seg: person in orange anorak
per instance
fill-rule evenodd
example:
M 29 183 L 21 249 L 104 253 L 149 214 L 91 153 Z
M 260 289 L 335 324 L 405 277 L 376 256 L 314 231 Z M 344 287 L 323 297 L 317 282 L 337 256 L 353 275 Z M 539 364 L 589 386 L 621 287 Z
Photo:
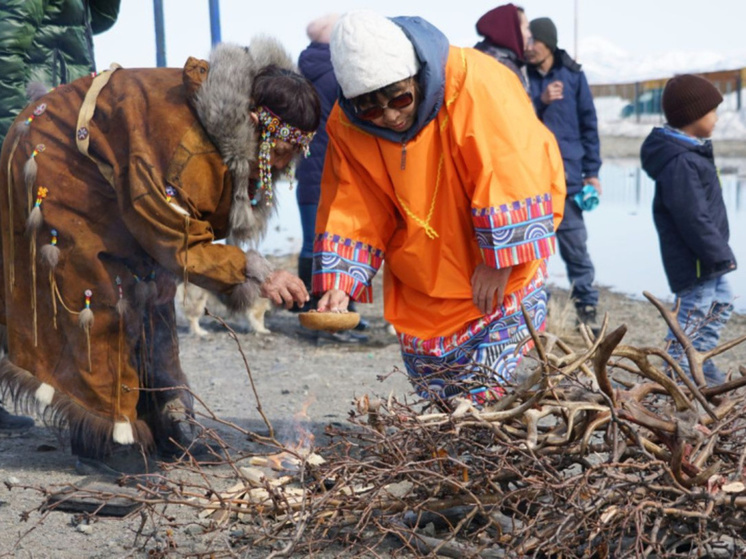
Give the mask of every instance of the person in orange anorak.
M 385 259 L 384 278 L 385 318 L 395 327 L 408 374 L 420 396 L 439 399 L 468 391 L 476 402 L 502 394 L 502 387 L 531 343 L 524 343 L 529 335 L 520 306 L 522 302 L 536 330 L 543 330 L 546 313 L 545 259 L 555 253 L 555 231 L 562 216 L 565 188 L 561 156 L 552 134 L 540 123 L 524 90 L 507 67 L 474 49 L 450 46 L 443 33 L 419 17 L 387 18 L 368 10 L 347 13 L 337 22 L 331 37 L 331 59 L 342 91 L 327 123 L 329 139 L 315 234 L 313 291 L 321 294 L 318 311 L 343 311 L 351 298 L 360 302 L 371 302 L 371 281 Z

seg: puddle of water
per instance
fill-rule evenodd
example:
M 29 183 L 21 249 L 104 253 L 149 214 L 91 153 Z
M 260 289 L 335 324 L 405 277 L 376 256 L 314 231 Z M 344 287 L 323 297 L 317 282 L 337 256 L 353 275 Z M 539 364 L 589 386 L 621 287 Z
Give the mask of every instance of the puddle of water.
M 662 299 L 672 300 L 660 257 L 658 239 L 652 216 L 653 181 L 638 167 L 631 164 L 605 162 L 601 170 L 601 180 L 604 191 L 600 204 L 594 211 L 584 213 L 589 236 L 588 246 L 596 271 L 596 282 L 619 292 L 642 298 L 642 292 L 647 291 Z M 746 199 L 746 176 L 734 172 L 720 175 L 729 219 L 731 245 L 740 269 L 728 274 L 728 279 L 735 298 L 734 304 L 738 312 L 746 312 Z M 563 262 L 558 255 L 550 258 L 548 265 L 550 282 L 565 288 L 569 287 Z M 727 166 L 735 171 L 738 167 Z

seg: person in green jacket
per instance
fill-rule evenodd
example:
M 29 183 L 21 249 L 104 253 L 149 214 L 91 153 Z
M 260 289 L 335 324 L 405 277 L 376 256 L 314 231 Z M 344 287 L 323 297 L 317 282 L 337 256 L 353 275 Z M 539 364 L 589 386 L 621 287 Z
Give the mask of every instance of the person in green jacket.
M 49 88 L 55 87 L 96 71 L 93 47 L 93 35 L 107 30 L 116 22 L 121 0 L 3 0 L 0 4 L 0 146 L 16 117 L 28 104 L 26 89 L 30 83 L 38 82 Z M 26 432 L 35 424 L 30 417 L 13 415 L 0 405 L 0 436 L 12 436 Z M 0 350 L 5 353 L 5 327 L 2 326 Z
M 17 115 L 28 103 L 26 88 L 31 82 L 39 82 L 50 88 L 69 82 L 96 71 L 93 48 L 93 35 L 106 31 L 116 23 L 121 0 L 3 0 L 0 4 L 0 144 Z

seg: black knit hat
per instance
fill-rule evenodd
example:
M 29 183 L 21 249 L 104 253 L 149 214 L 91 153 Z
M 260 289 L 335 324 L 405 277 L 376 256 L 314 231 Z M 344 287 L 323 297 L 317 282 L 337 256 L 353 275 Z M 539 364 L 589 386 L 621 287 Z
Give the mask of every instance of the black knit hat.
M 674 77 L 667 82 L 662 95 L 662 107 L 668 124 L 676 128 L 680 128 L 698 120 L 717 107 L 724 99 L 716 87 L 703 77 L 690 74 L 683 74 Z
M 529 25 L 533 39 L 543 43 L 553 52 L 556 50 L 558 42 L 557 35 L 557 30 L 555 25 L 551 19 L 546 17 L 541 17 L 531 21 Z

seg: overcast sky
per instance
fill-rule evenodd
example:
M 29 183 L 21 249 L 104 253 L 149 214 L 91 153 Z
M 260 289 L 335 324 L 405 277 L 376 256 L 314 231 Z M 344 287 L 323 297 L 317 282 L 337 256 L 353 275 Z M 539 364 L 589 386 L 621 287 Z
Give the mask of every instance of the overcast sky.
M 709 51 L 725 54 L 732 52 L 746 53 L 743 27 L 746 23 L 746 0 L 630 0 L 527 0 L 517 3 L 525 8 L 529 18 L 548 16 L 558 25 L 560 46 L 574 54 L 575 13 L 579 40 L 597 35 L 635 56 L 675 51 L 694 52 Z M 476 42 L 475 24 L 479 16 L 501 3 L 479 0 L 378 0 L 374 2 L 355 0 L 220 0 L 222 40 L 246 45 L 252 36 L 263 33 L 278 37 L 295 59 L 307 43 L 305 29 L 308 22 L 323 14 L 365 8 L 374 9 L 386 16 L 419 15 L 439 27 L 454 45 L 471 46 Z M 111 30 L 95 38 L 96 56 L 100 70 L 114 61 L 126 67 L 148 67 L 156 64 L 152 0 L 123 0 L 119 19 Z M 206 59 L 210 46 L 209 0 L 164 0 L 167 65 L 181 67 L 189 55 Z

